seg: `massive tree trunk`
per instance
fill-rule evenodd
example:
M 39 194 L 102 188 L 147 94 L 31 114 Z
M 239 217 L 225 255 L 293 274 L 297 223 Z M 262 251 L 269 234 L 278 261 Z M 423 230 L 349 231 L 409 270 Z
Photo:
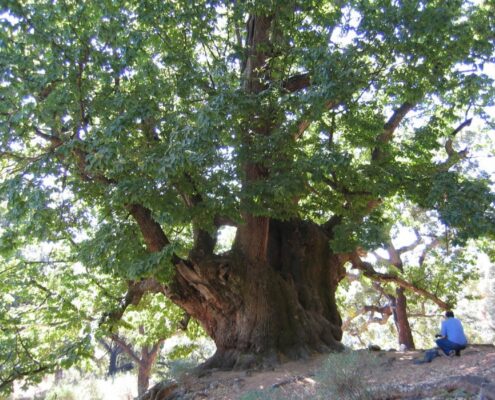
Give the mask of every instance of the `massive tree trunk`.
M 227 257 L 198 260 L 190 265 L 183 264 L 178 267 L 178 275 L 174 286 L 169 289 L 174 293 L 171 298 L 199 321 L 216 343 L 217 351 L 205 366 L 223 368 L 244 368 L 254 366 L 270 365 L 285 359 L 294 359 L 308 356 L 313 353 L 341 349 L 341 319 L 336 306 L 335 291 L 338 283 L 346 274 L 337 256 L 331 252 L 328 242 L 329 238 L 323 229 L 312 223 L 300 221 L 283 222 L 270 220 L 266 260 L 248 258 L 237 248 Z

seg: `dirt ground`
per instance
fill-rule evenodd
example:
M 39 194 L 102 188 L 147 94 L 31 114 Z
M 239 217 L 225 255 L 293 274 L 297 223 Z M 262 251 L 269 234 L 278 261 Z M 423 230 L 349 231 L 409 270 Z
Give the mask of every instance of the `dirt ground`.
M 442 356 L 434 359 L 431 363 L 415 364 L 414 360 L 423 359 L 423 351 L 396 352 L 392 351 L 371 352 L 371 356 L 375 359 L 373 370 L 359 379 L 365 379 L 368 386 L 379 389 L 378 399 L 460 399 L 495 400 L 495 347 L 491 345 L 472 345 L 463 351 L 461 357 L 450 357 Z M 261 398 L 268 400 L 276 387 L 277 399 L 314 399 L 318 391 L 318 372 L 327 356 L 318 356 L 309 360 L 285 363 L 271 371 L 258 372 L 254 371 L 213 371 L 199 377 L 192 373 L 184 375 L 176 387 L 164 384 L 156 386 L 147 396 L 148 400 L 194 399 L 237 400 L 244 398 L 254 399 Z M 264 397 L 256 397 L 253 393 L 259 393 L 264 392 Z

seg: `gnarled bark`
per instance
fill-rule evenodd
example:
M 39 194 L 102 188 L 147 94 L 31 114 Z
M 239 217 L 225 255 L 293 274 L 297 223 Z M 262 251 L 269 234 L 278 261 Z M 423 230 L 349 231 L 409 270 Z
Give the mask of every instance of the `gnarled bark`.
M 206 363 L 206 367 L 229 368 L 243 368 L 273 364 L 285 359 L 295 359 L 308 356 L 313 353 L 341 349 L 341 319 L 335 303 L 335 292 L 337 284 L 346 274 L 337 256 L 332 253 L 328 244 L 328 236 L 321 228 L 312 223 L 300 221 L 283 222 L 270 220 L 266 261 L 246 258 L 242 253 L 235 251 L 227 257 L 219 258 L 214 257 L 201 263 L 190 265 L 183 263 L 178 267 L 177 278 L 170 290 L 174 293 L 172 299 L 200 322 L 216 343 L 217 353 Z

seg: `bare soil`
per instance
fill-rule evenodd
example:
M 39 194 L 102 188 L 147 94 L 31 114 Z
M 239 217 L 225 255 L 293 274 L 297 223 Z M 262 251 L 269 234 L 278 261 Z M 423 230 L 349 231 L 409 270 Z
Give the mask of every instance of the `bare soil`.
M 442 356 L 434 359 L 431 363 L 415 364 L 414 360 L 423 359 L 423 351 L 398 352 L 394 351 L 380 351 L 371 353 L 378 361 L 372 371 L 361 376 L 371 388 L 377 388 L 377 399 L 428 399 L 432 400 L 453 399 L 495 400 L 495 347 L 491 345 L 471 345 L 458 357 L 450 357 Z M 194 399 L 238 400 L 255 391 L 265 391 L 264 399 L 270 399 L 270 389 L 278 389 L 278 398 L 297 399 L 314 398 L 318 390 L 318 373 L 326 357 L 320 355 L 305 361 L 289 362 L 281 365 L 271 371 L 211 371 L 201 376 L 193 373 L 185 374 L 176 385 L 162 383 L 151 390 L 144 399 L 151 400 Z

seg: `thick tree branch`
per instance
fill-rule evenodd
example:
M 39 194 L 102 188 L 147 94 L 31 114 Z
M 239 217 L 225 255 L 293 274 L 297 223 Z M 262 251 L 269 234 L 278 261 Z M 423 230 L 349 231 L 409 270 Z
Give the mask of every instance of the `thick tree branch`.
M 296 131 L 294 132 L 293 136 L 295 140 L 298 140 L 304 133 L 309 127 L 313 121 L 313 120 L 306 116 L 301 119 L 303 120 L 298 122 Z M 324 104 L 322 108 L 322 112 L 324 112 L 332 109 L 338 106 L 339 102 L 335 100 L 329 100 Z
M 470 118 L 461 123 L 451 134 L 452 137 L 456 136 L 460 131 L 466 127 L 471 125 L 472 121 L 472 118 Z
M 403 263 L 401 257 L 402 253 L 399 252 L 394 246 L 391 242 L 387 245 L 387 251 L 389 256 L 388 263 L 392 265 L 398 269 L 402 272 L 403 272 Z
M 74 145 L 71 151 L 75 159 L 75 163 L 77 167 L 79 174 L 84 181 L 96 181 L 105 184 L 111 184 L 116 182 L 107 178 L 102 174 L 90 175 L 87 171 L 87 158 L 89 154 L 80 148 L 82 143 L 78 138 L 71 138 L 69 143 L 75 144 Z M 68 143 L 61 138 L 60 136 L 56 135 L 43 133 L 40 129 L 35 127 L 35 134 L 39 137 L 51 143 L 49 150 L 51 151 L 58 147 Z M 64 157 L 59 155 L 59 159 L 63 159 Z
M 405 117 L 408 112 L 414 107 L 414 104 L 409 102 L 405 102 L 398 108 L 384 126 L 384 130 L 380 137 L 380 141 L 389 141 L 396 129 Z
M 63 143 L 63 141 L 59 136 L 47 134 L 43 132 L 39 128 L 35 127 L 34 130 L 35 134 L 39 137 L 49 142 L 53 145 L 50 147 L 55 148 L 61 146 Z
M 467 157 L 468 153 L 467 148 L 459 151 L 455 151 L 453 147 L 453 139 L 460 131 L 466 127 L 471 125 L 472 119 L 468 119 L 462 123 L 452 132 L 450 136 L 447 140 L 445 144 L 445 149 L 448 156 L 446 161 L 445 161 L 438 166 L 438 171 L 443 172 L 447 171 L 461 160 Z
M 471 125 L 472 119 L 468 119 L 461 123 L 458 127 L 454 129 L 450 136 L 446 141 L 444 147 L 447 154 L 447 158 L 443 163 L 438 164 L 437 169 L 438 172 L 444 172 L 448 171 L 451 167 L 455 165 L 460 161 L 466 158 L 468 154 L 468 149 L 466 148 L 460 151 L 456 151 L 453 146 L 453 139 L 460 131 L 466 127 Z
M 113 334 L 110 336 L 114 342 L 118 343 L 118 344 L 138 365 L 141 364 L 141 360 L 136 353 L 130 344 L 129 344 L 123 339 L 116 334 Z
M 247 58 L 245 67 L 243 72 L 244 78 L 244 88 L 246 92 L 256 94 L 264 89 L 268 71 L 267 68 L 267 62 L 271 46 L 270 39 L 270 32 L 273 19 L 273 15 L 264 16 L 250 15 L 247 23 L 246 42 Z
M 45 86 L 38 94 L 39 95 L 35 95 L 37 101 L 40 102 L 44 101 L 53 91 L 61 80 L 57 79 L 52 81 Z
M 419 265 L 422 266 L 423 266 L 427 253 L 430 251 L 434 248 L 440 245 L 440 241 L 438 238 L 434 238 L 434 240 L 428 244 L 426 245 L 419 258 Z
M 138 225 L 145 241 L 148 251 L 152 253 L 162 251 L 170 242 L 163 231 L 161 227 L 154 219 L 149 209 L 139 204 L 130 204 L 125 206 Z
M 147 293 L 161 293 L 165 295 L 167 294 L 167 288 L 153 278 L 148 278 L 138 281 L 128 281 L 128 289 L 125 296 L 121 301 L 120 305 L 115 309 L 108 313 L 104 314 L 100 322 L 101 325 L 107 322 L 114 322 L 121 319 L 126 309 L 131 305 L 138 305 L 142 298 Z
M 101 338 L 97 340 L 99 341 L 98 342 L 104 347 L 107 352 L 111 352 L 112 351 L 112 347 L 111 344 L 110 344 L 102 338 Z
M 171 244 L 160 225 L 154 220 L 149 209 L 139 204 L 129 204 L 125 206 L 138 225 L 142 234 L 149 252 L 159 252 L 166 246 Z M 115 184 L 117 182 L 101 174 L 95 174 L 91 177 L 86 170 L 88 153 L 76 146 L 73 150 L 79 173 L 84 180 L 94 180 L 107 185 Z M 39 131 L 38 135 L 59 145 L 64 142 L 56 136 L 51 135 L 47 135 Z M 174 253 L 172 260 L 175 265 L 180 261 L 180 260 Z
M 436 304 L 441 308 L 446 310 L 450 308 L 449 304 L 443 301 L 428 291 L 418 287 L 411 283 L 395 275 L 391 274 L 382 273 L 375 271 L 370 263 L 362 261 L 360 257 L 356 254 L 352 254 L 349 261 L 351 262 L 353 267 L 362 271 L 364 275 L 373 280 L 383 282 L 392 282 L 403 288 L 411 291 L 421 296 L 430 300 Z
M 384 157 L 385 153 L 383 149 L 384 145 L 390 142 L 396 129 L 405 117 L 410 110 L 412 110 L 415 104 L 408 102 L 404 102 L 393 114 L 387 122 L 385 123 L 383 131 L 377 138 L 377 145 L 372 153 L 372 161 L 379 161 Z
M 326 232 L 329 237 L 333 237 L 333 229 L 341 223 L 343 218 L 342 215 L 339 215 L 335 214 L 330 217 L 325 223 L 321 225 L 322 229 Z
M 453 148 L 453 139 L 456 135 L 458 133 L 464 128 L 471 125 L 472 119 L 468 119 L 462 123 L 452 132 L 450 136 L 447 140 L 445 144 L 445 149 L 449 157 L 457 158 L 461 156 L 463 154 L 467 155 L 467 151 L 466 149 L 462 151 L 458 152 L 456 152 Z
M 306 88 L 310 86 L 311 82 L 309 73 L 304 73 L 300 74 L 294 75 L 282 82 L 282 88 L 288 92 L 292 93 Z
M 139 204 L 129 204 L 125 206 L 137 223 L 141 231 L 149 252 L 159 252 L 166 246 L 171 244 L 161 227 L 153 218 L 150 210 Z M 107 185 L 114 184 L 117 182 L 101 174 L 89 175 L 86 170 L 88 153 L 76 146 L 72 152 L 75 158 L 79 173 L 82 178 L 86 180 L 94 180 Z M 62 139 L 57 136 L 45 134 L 38 129 L 34 130 L 38 136 L 53 143 L 58 146 L 63 144 Z M 178 262 L 178 257 L 174 256 L 174 262 Z

